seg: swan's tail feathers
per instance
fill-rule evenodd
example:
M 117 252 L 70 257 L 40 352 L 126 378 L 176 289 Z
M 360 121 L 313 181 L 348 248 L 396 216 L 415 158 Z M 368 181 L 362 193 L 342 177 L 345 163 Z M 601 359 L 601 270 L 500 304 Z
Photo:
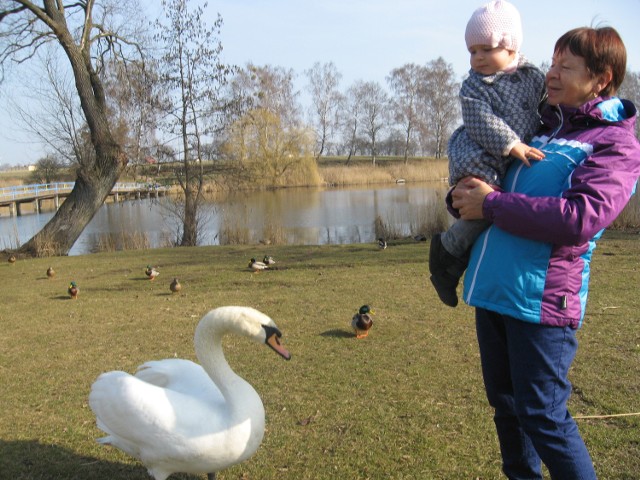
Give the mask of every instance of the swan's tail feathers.
M 112 437 L 110 436 L 107 436 L 103 437 L 96 439 L 97 443 L 104 445 L 112 445 Z
M 150 476 L 151 476 L 156 480 L 165 480 L 174 472 L 168 472 L 159 468 L 148 468 L 148 472 Z

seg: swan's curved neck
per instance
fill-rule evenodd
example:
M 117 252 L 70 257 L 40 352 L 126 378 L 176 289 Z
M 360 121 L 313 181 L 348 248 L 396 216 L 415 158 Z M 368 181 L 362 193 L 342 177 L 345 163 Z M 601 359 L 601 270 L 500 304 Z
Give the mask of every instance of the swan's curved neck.
M 234 372 L 229 365 L 224 355 L 222 344 L 222 340 L 227 331 L 219 326 L 215 325 L 207 325 L 198 328 L 194 342 L 196 354 L 201 365 L 219 389 L 224 397 L 228 405 L 234 405 L 236 398 L 244 399 L 243 402 L 248 400 L 247 396 L 254 396 L 260 399 L 251 385 Z

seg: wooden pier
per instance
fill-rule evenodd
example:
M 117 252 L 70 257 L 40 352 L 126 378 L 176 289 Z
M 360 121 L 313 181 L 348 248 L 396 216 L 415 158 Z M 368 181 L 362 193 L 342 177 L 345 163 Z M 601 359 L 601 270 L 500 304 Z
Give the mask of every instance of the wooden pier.
M 21 205 L 26 204 L 33 204 L 37 214 L 42 210 L 42 202 L 49 200 L 53 201 L 54 209 L 58 209 L 62 200 L 70 194 L 74 186 L 74 182 L 62 182 L 58 183 L 26 185 L 0 188 L 0 208 L 8 208 L 10 216 L 22 216 Z M 154 184 L 140 183 L 117 183 L 109 195 L 116 202 L 126 199 L 152 198 L 166 195 L 168 188 Z

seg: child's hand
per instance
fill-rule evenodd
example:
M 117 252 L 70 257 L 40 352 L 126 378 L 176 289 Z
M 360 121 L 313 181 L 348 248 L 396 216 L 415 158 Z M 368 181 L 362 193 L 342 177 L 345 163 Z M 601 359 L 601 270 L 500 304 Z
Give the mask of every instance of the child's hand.
M 511 150 L 509 154 L 514 157 L 520 159 L 527 167 L 531 167 L 529 159 L 540 160 L 544 158 L 544 153 L 537 149 L 529 146 L 524 143 L 520 142 L 515 145 Z

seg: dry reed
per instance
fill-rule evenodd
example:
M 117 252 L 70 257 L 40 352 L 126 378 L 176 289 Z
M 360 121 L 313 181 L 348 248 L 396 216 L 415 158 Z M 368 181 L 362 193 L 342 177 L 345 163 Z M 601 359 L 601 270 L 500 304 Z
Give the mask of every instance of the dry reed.
M 365 185 L 385 183 L 395 183 L 399 181 L 414 182 L 444 181 L 448 176 L 447 160 L 430 160 L 417 163 L 402 164 L 396 163 L 376 166 L 359 164 L 350 166 L 336 165 L 324 166 L 320 169 L 325 185 Z
M 127 232 L 121 232 L 119 233 L 108 233 L 99 235 L 95 238 L 95 242 L 91 249 L 92 253 L 111 252 L 127 250 L 141 250 L 150 248 L 150 243 L 147 233 L 135 232 L 131 233 Z

